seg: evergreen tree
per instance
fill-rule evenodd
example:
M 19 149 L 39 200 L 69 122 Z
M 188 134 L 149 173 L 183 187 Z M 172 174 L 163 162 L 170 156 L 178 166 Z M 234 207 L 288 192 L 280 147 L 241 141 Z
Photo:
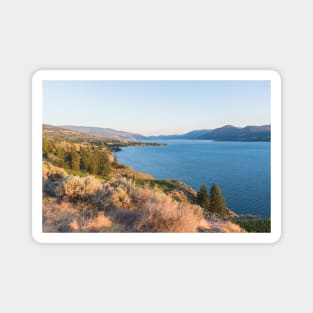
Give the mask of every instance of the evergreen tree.
M 81 150 L 81 169 L 87 172 L 91 172 L 92 159 L 92 155 L 89 148 L 86 148 Z
M 226 206 L 226 202 L 221 192 L 220 188 L 218 184 L 214 183 L 215 184 L 212 184 L 210 191 L 210 210 L 221 215 L 228 215 L 228 211 Z
M 48 149 L 48 140 L 47 138 L 43 138 L 42 145 L 42 149 L 43 157 L 46 158 L 48 157 L 49 150 Z
M 78 152 L 77 153 L 76 149 L 72 148 L 70 152 L 70 167 L 72 170 L 79 171 L 80 169 L 80 156 Z
M 91 159 L 90 165 L 88 169 L 88 172 L 92 174 L 96 175 L 98 171 L 98 165 L 96 156 L 95 156 L 93 152 L 93 155 Z
M 52 140 L 48 139 L 49 138 L 44 137 L 42 141 L 42 147 L 43 157 L 47 158 L 49 153 L 53 153 L 55 148 L 54 144 L 53 144 Z
M 202 184 L 198 193 L 197 194 L 197 202 L 201 207 L 209 210 L 210 208 L 210 200 L 208 190 L 206 185 L 204 184 Z
M 109 159 L 107 153 L 99 148 L 98 150 L 97 148 L 95 155 L 96 155 L 97 165 L 97 174 L 103 176 L 105 176 L 109 174 L 111 168 Z
M 64 148 L 58 146 L 56 149 L 56 157 L 58 158 L 57 165 L 57 166 L 64 167 L 65 167 L 65 152 Z

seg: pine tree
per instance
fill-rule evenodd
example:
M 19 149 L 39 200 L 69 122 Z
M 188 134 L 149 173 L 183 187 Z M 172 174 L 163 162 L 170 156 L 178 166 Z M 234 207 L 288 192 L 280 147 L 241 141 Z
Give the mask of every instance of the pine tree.
M 109 159 L 107 153 L 99 148 L 96 151 L 97 168 L 97 174 L 103 176 L 105 176 L 109 174 L 111 168 Z
M 65 152 L 64 148 L 61 147 L 57 147 L 56 150 L 56 157 L 58 158 L 57 162 L 57 166 L 64 167 L 65 167 Z
M 86 148 L 81 150 L 81 169 L 87 172 L 91 172 L 92 159 L 92 155 L 89 148 Z
M 70 167 L 72 170 L 79 171 L 80 169 L 80 156 L 78 152 L 77 153 L 76 149 L 72 148 L 70 152 Z
M 53 153 L 55 149 L 55 147 L 52 141 L 53 140 L 47 139 L 49 138 L 44 137 L 42 141 L 42 147 L 43 157 L 47 158 L 49 155 L 49 153 Z
M 48 144 L 49 146 L 48 140 L 47 138 L 43 138 L 42 145 L 42 149 L 43 157 L 46 158 L 47 158 L 49 153 Z
M 215 184 L 212 184 L 210 191 L 210 210 L 215 213 L 217 213 L 221 215 L 228 215 L 228 211 L 226 206 L 226 202 L 221 192 L 220 188 L 218 184 L 214 183 Z
M 208 187 L 204 184 L 202 184 L 198 193 L 197 194 L 197 203 L 202 207 L 209 210 L 210 208 L 210 201 L 209 194 L 207 188 Z

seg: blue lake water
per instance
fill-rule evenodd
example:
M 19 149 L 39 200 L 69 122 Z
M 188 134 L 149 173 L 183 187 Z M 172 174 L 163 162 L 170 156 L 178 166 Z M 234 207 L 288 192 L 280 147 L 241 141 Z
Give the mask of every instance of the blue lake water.
M 227 206 L 238 214 L 250 214 L 263 217 L 270 217 L 270 143 L 266 142 L 219 142 L 204 140 L 156 140 L 153 142 L 166 143 L 166 146 L 127 147 L 116 153 L 117 158 L 120 163 L 131 166 L 135 170 L 151 174 L 156 178 L 163 179 L 172 179 L 176 178 L 184 182 L 192 187 L 196 190 L 199 190 L 200 185 L 204 183 L 209 187 L 215 182 L 219 184 L 227 203 Z

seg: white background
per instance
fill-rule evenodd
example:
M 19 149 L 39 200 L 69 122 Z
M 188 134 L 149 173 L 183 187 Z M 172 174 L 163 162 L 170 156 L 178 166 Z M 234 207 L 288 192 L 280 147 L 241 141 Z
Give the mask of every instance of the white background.
M 0 281 L 1 291 L 0 312 L 200 312 L 260 312 L 287 311 L 312 312 L 311 294 L 312 276 L 312 158 L 311 120 L 310 109 L 312 105 L 312 11 L 309 1 L 224 1 L 163 1 L 64 1 L 11 1 L 0 2 L 0 28 L 1 180 L 1 248 Z M 283 78 L 283 193 L 283 238 L 275 245 L 157 245 L 39 245 L 31 239 L 31 74 L 38 69 L 59 69 L 103 69 L 128 68 L 259 69 L 268 68 L 280 70 Z

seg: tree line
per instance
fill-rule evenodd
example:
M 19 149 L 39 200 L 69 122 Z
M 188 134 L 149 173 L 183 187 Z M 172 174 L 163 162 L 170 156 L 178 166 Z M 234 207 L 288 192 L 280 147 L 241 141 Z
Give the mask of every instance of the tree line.
M 197 194 L 197 203 L 203 208 L 213 213 L 217 213 L 221 215 L 229 215 L 229 212 L 227 208 L 225 199 L 222 194 L 221 190 L 218 184 L 214 183 L 211 187 L 209 192 L 206 185 L 202 184 L 198 193 Z
M 65 149 L 52 140 L 47 138 L 43 138 L 43 144 L 42 149 L 43 153 L 43 157 L 48 159 L 57 166 L 71 169 L 74 171 L 81 171 L 89 173 L 95 175 L 105 176 L 109 174 L 111 169 L 111 165 L 108 153 L 107 151 L 100 147 L 90 146 L 92 147 L 82 147 L 81 145 L 79 150 L 76 149 L 75 146 L 71 146 L 70 149 Z M 52 153 L 54 157 L 50 157 Z

